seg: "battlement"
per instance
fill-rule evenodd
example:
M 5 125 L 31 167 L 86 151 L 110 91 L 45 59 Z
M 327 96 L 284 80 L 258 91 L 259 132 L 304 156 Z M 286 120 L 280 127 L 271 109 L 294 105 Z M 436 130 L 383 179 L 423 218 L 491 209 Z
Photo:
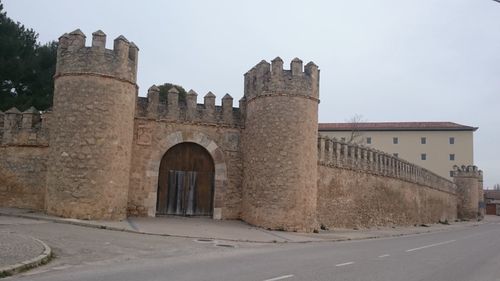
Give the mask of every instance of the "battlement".
M 3 146 L 48 146 L 48 113 L 42 113 L 33 107 L 21 113 L 17 108 L 13 107 L 5 112 L 0 112 L 0 144 Z
M 481 180 L 482 182 L 482 178 L 483 174 L 481 170 L 479 170 L 477 166 L 471 165 L 461 165 L 463 166 L 454 165 L 453 168 L 453 177 L 466 177 L 477 178 Z
M 303 61 L 297 58 L 293 59 L 290 64 L 290 70 L 283 70 L 283 61 L 279 56 L 270 62 L 263 60 L 247 72 L 244 76 L 244 95 L 247 101 L 249 101 L 258 96 L 278 95 L 299 96 L 303 96 L 317 100 L 319 99 L 319 67 L 312 62 L 307 63 L 303 68 Z
M 63 34 L 59 39 L 59 45 L 57 53 L 57 61 L 55 78 L 60 76 L 85 74 L 88 75 L 96 75 L 115 78 L 135 84 L 136 82 L 138 53 L 139 49 L 133 42 L 129 42 L 125 37 L 121 36 L 117 37 L 114 41 L 114 46 L 112 50 L 106 49 L 106 34 L 100 30 L 96 31 L 92 35 L 91 47 L 85 47 L 86 39 L 86 35 L 78 29 L 70 33 Z
M 198 94 L 193 90 L 189 90 L 184 101 L 179 101 L 179 93 L 174 87 L 169 90 L 166 102 L 160 102 L 159 93 L 161 89 L 154 85 L 149 88 L 147 98 L 139 97 L 137 101 L 136 112 L 136 117 L 180 122 L 197 123 L 202 123 L 235 127 L 242 126 L 242 117 L 240 109 L 233 107 L 233 99 L 228 93 L 221 99 L 221 106 L 216 106 L 216 97 L 212 92 L 208 92 L 204 97 L 204 104 L 197 104 L 197 98 Z
M 320 165 L 337 167 L 340 168 L 358 170 L 367 173 L 396 178 L 406 181 L 415 183 L 446 192 L 456 194 L 456 188 L 452 182 L 434 173 L 414 164 L 382 151 L 355 144 L 351 144 L 337 140 L 336 138 L 331 138 L 320 136 L 318 139 L 318 157 Z

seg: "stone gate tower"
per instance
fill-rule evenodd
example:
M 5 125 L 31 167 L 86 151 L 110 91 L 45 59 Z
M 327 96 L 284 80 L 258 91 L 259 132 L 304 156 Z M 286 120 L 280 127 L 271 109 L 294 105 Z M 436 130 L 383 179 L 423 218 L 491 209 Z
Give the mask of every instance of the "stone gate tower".
M 126 211 L 129 183 L 129 175 L 134 124 L 134 115 L 137 93 L 136 77 L 137 69 L 138 48 L 122 36 L 115 39 L 113 50 L 105 49 L 106 35 L 101 31 L 93 32 L 92 47 L 85 47 L 85 36 L 80 29 L 60 37 L 57 59 L 53 108 L 53 117 L 51 121 L 50 152 L 50 164 L 47 179 L 46 208 L 48 213 L 66 217 L 89 219 L 118 219 L 126 217 Z
M 242 138 L 244 175 L 243 182 L 242 218 L 249 223 L 267 228 L 294 231 L 310 231 L 316 227 L 317 171 L 317 154 L 319 83 L 319 69 L 312 61 L 306 65 L 304 71 L 302 61 L 296 58 L 291 62 L 291 70 L 283 70 L 283 61 L 278 57 L 270 63 L 262 61 L 245 74 L 244 98 L 240 107 L 244 107 L 245 125 Z

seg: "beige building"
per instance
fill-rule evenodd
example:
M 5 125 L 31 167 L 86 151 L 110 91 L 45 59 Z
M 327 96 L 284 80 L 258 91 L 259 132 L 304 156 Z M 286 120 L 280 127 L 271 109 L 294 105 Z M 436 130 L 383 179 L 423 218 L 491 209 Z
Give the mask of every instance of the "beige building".
M 323 136 L 334 137 L 342 141 L 351 142 L 384 151 L 425 168 L 451 180 L 451 173 L 454 165 L 473 165 L 473 134 L 478 128 L 458 124 L 450 122 L 386 122 L 374 123 L 319 123 L 319 131 Z

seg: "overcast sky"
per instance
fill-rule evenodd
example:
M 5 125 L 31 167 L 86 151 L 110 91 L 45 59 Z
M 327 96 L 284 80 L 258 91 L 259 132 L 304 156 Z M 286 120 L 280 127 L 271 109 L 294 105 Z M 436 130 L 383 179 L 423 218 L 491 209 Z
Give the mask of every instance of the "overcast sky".
M 112 47 L 112 40 L 121 34 L 140 47 L 138 79 L 140 95 L 145 95 L 150 85 L 171 82 L 196 91 L 200 103 L 204 94 L 211 90 L 218 96 L 217 104 L 225 93 L 233 95 L 236 105 L 243 93 L 243 74 L 262 59 L 270 60 L 279 55 L 287 64 L 296 56 L 305 62 L 314 61 L 321 69 L 319 122 L 343 122 L 360 113 L 367 121 L 450 121 L 477 127 L 474 146 L 475 162 L 485 173 L 485 183 L 488 187 L 500 182 L 500 151 L 498 143 L 500 134 L 500 4 L 492 0 L 398 0 L 318 1 L 233 1 L 132 1 L 118 0 L 112 1 L 92 0 L 78 1 L 56 0 L 3 0 L 4 7 L 10 17 L 37 31 L 41 42 L 55 40 L 64 33 L 79 28 L 87 35 L 89 45 L 92 32 L 101 29 L 108 35 L 108 48 Z

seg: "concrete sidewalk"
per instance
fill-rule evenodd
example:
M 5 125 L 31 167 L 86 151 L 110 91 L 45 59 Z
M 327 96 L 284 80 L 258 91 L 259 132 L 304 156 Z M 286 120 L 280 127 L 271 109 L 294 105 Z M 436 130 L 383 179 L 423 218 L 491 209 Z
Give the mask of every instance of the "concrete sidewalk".
M 199 239 L 208 239 L 241 242 L 270 243 L 298 243 L 328 241 L 338 241 L 390 237 L 441 231 L 447 231 L 462 227 L 471 227 L 483 222 L 456 222 L 449 225 L 437 224 L 413 227 L 381 227 L 357 230 L 349 229 L 336 229 L 314 233 L 301 233 L 278 231 L 271 231 L 249 225 L 241 221 L 233 220 L 215 220 L 207 218 L 169 216 L 165 217 L 131 217 L 122 221 L 100 221 L 69 219 L 47 215 L 41 212 L 11 208 L 0 208 L 0 215 L 18 217 L 77 225 L 81 226 L 152 235 L 172 236 Z
M 48 262 L 51 256 L 51 249 L 43 242 L 30 236 L 22 235 L 6 231 L 0 231 L 0 278 L 2 277 L 9 276 L 14 274 L 37 266 Z

